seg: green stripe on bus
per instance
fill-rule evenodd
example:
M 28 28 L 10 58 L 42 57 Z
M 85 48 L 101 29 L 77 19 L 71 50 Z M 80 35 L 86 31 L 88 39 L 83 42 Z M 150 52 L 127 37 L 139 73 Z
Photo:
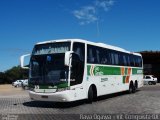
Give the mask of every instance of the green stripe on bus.
M 87 75 L 91 75 L 90 74 L 91 65 L 88 65 L 87 68 Z
M 95 76 L 104 75 L 121 75 L 121 68 L 119 67 L 110 67 L 106 66 L 108 67 L 104 66 L 95 66 L 93 72 Z M 87 68 L 87 74 L 90 75 L 91 75 L 90 71 L 91 67 L 91 65 L 88 65 Z
M 143 69 L 137 68 L 132 68 L 132 74 L 143 74 Z
M 59 84 L 58 83 L 57 88 L 64 88 L 68 87 L 68 83 L 64 83 L 63 84 Z
M 51 89 L 64 88 L 68 87 L 68 83 L 62 83 L 64 84 L 59 84 L 54 86 L 46 85 L 39 85 L 39 89 Z
M 31 88 L 35 88 L 35 86 L 39 86 L 39 89 L 51 89 L 64 88 L 68 87 L 68 83 L 66 81 L 65 83 L 61 83 L 54 85 L 35 85 L 29 84 L 30 89 Z
M 102 66 L 94 65 L 94 69 L 93 72 L 94 76 L 109 75 L 121 75 L 121 67 L 116 67 L 106 66 Z M 134 74 L 143 74 L 143 69 L 139 68 L 132 68 L 132 72 L 130 73 L 131 75 Z M 87 65 L 87 74 L 88 76 L 92 76 L 90 72 L 92 67 L 90 66 L 92 65 Z M 128 75 L 128 67 L 126 67 L 125 70 L 125 75 Z

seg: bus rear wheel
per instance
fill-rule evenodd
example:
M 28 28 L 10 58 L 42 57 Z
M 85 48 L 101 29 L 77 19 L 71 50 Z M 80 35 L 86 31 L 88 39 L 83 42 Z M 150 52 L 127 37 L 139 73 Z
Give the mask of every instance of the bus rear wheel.
M 134 85 L 132 81 L 129 86 L 129 93 L 132 94 L 130 93 L 135 93 L 136 89 L 135 85 Z
M 137 91 L 138 87 L 138 83 L 139 82 L 135 81 L 135 91 Z

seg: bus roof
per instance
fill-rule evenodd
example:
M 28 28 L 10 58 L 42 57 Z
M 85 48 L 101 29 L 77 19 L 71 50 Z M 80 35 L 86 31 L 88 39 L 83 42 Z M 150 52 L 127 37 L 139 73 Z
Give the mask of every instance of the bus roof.
M 51 40 L 37 43 L 36 45 L 43 44 L 51 43 L 60 42 L 68 42 L 66 41 L 70 42 L 74 42 L 72 41 L 77 42 L 79 42 L 88 44 L 100 47 L 102 47 L 114 50 L 123 52 L 133 54 L 138 56 L 142 56 L 140 55 L 142 54 L 138 53 L 131 52 L 119 47 L 110 45 L 103 43 L 98 43 L 89 41 L 82 39 L 59 39 L 55 40 Z

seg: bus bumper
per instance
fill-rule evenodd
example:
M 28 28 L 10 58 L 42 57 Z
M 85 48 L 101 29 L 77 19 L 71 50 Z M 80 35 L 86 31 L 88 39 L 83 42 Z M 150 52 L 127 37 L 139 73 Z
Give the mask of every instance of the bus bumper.
M 45 101 L 60 102 L 70 102 L 75 100 L 74 96 L 74 92 L 71 90 L 66 90 L 66 91 L 51 93 L 37 93 L 33 91 L 29 91 L 29 95 L 32 100 Z

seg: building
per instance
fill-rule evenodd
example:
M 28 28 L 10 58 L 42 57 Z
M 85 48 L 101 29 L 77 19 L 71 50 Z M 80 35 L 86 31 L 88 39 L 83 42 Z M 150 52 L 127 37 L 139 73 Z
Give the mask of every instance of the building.
M 160 51 L 142 51 L 144 52 L 139 52 L 142 54 L 144 67 L 144 75 L 151 74 L 149 75 L 154 75 L 158 78 L 158 82 L 160 82 Z

